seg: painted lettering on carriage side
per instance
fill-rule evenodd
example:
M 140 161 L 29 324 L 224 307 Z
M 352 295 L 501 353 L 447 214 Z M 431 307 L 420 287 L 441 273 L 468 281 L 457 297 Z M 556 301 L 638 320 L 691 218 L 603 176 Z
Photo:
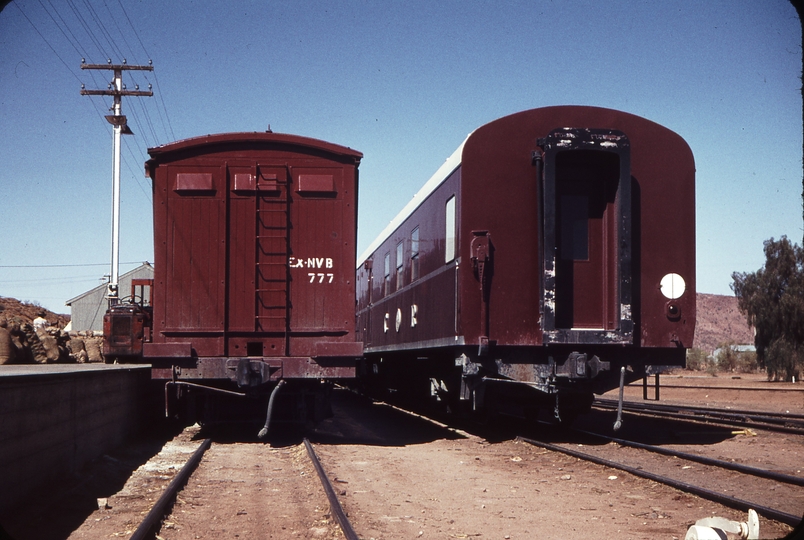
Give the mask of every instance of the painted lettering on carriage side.
M 288 258 L 288 266 L 292 269 L 297 268 L 313 270 L 326 270 L 334 268 L 334 262 L 332 258 L 326 257 L 296 257 L 292 256 Z M 334 272 L 307 272 L 308 282 L 312 284 L 329 284 L 334 282 Z
M 290 268 L 303 268 L 318 269 L 325 268 L 330 269 L 334 267 L 334 262 L 332 258 L 318 257 L 298 258 L 292 256 L 288 258 L 288 264 Z
M 309 281 L 311 283 L 332 283 L 334 278 L 334 273 L 308 273 Z

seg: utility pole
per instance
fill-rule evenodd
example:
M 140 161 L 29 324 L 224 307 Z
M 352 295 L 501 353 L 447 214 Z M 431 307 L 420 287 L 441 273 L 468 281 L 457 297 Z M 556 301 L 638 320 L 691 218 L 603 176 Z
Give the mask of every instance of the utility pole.
M 97 64 L 88 64 L 82 59 L 81 69 L 110 70 L 114 71 L 114 80 L 109 85 L 107 90 L 87 90 L 82 87 L 81 95 L 102 95 L 114 97 L 113 114 L 105 116 L 106 120 L 113 125 L 113 178 L 112 223 L 111 274 L 107 288 L 107 297 L 110 307 L 118 303 L 119 259 L 120 184 L 120 150 L 121 134 L 133 134 L 127 124 L 126 116 L 121 114 L 121 98 L 125 96 L 148 97 L 154 96 L 149 83 L 149 91 L 140 91 L 138 84 L 133 91 L 127 90 L 122 82 L 122 72 L 130 70 L 147 71 L 154 71 L 150 61 L 148 66 L 128 65 L 124 59 L 122 64 L 112 64 L 110 59 L 107 65 Z

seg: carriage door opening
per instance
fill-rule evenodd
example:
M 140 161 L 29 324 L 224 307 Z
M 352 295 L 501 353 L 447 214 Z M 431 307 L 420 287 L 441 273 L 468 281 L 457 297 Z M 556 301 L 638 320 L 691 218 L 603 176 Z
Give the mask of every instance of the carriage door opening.
M 612 342 L 631 342 L 630 301 L 630 163 L 628 157 L 628 140 L 622 133 L 605 130 L 556 129 L 543 143 L 545 161 L 543 190 L 544 220 L 543 330 L 547 341 L 570 342 Z
M 582 328 L 611 330 L 616 328 L 616 240 L 615 199 L 619 173 L 619 157 L 615 154 L 596 151 L 576 150 L 557 153 L 556 159 L 556 232 L 557 236 L 556 277 L 556 298 L 555 323 L 558 328 Z

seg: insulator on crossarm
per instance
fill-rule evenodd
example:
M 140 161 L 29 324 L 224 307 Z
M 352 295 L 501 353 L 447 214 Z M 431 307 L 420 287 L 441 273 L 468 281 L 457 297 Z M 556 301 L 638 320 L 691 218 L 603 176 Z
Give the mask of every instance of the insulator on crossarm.
M 122 63 L 125 65 L 126 63 L 127 65 L 127 60 L 124 58 Z

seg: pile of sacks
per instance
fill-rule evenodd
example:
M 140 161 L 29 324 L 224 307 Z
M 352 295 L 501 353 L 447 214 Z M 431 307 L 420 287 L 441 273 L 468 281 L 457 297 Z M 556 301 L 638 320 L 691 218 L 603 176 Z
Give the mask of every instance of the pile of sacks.
M 17 319 L 9 320 L 0 317 L 0 364 L 69 363 L 103 362 L 102 351 L 102 337 L 96 336 L 91 331 L 69 334 L 56 327 L 48 326 L 44 318 L 38 317 L 31 324 Z

